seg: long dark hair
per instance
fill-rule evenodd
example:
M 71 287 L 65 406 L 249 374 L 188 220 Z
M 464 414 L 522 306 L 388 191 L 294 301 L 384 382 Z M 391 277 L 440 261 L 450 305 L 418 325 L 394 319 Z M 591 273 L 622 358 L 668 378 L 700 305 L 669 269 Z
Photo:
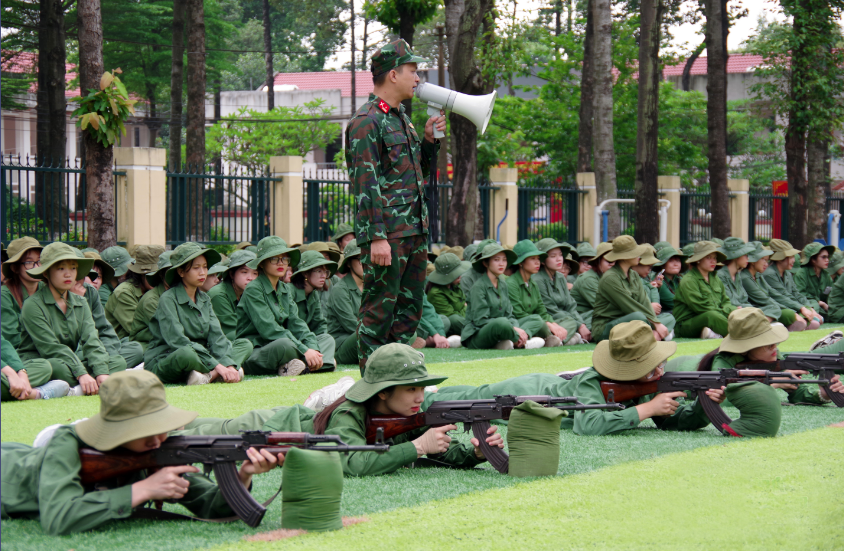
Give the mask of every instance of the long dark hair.
M 314 434 L 324 434 L 328 424 L 335 410 L 341 405 L 347 401 L 346 396 L 342 396 L 317 414 L 314 418 L 313 425 Z M 368 411 L 372 401 L 377 400 L 377 393 L 363 404 Z M 388 397 L 391 396 L 395 389 L 395 386 L 384 389 Z M 364 428 L 366 429 L 369 424 L 369 415 L 367 414 L 365 418 L 365 423 Z
M 18 305 L 19 309 L 22 308 L 23 297 L 21 288 L 24 286 L 16 267 L 24 265 L 20 262 L 8 264 L 10 265 L 9 273 L 9 277 L 4 278 L 2 285 L 8 288 Z
M 712 351 L 703 356 L 698 365 L 697 371 L 711 371 L 713 362 L 716 355 L 720 353 L 720 346 Z
M 130 282 L 135 288 L 142 289 L 144 288 L 144 282 L 145 274 L 138 273 L 131 271 L 127 271 L 125 282 L 126 281 Z

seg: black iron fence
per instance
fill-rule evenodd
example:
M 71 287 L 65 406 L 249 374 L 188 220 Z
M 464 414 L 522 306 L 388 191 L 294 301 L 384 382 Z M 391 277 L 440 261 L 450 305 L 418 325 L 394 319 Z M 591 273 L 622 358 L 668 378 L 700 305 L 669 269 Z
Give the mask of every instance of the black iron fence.
M 634 203 L 617 203 L 616 205 L 619 211 L 620 227 L 620 235 L 634 235 L 635 231 L 635 207 Z M 619 189 L 617 192 L 617 199 L 635 199 L 635 189 Z
M 689 243 L 710 239 L 712 235 L 711 226 L 711 193 L 683 192 L 680 196 L 680 246 L 682 247 Z
M 754 194 L 749 194 L 749 241 L 760 241 L 767 244 L 773 238 L 788 240 L 788 196 L 781 196 Z M 827 198 L 827 206 L 829 210 L 829 203 L 831 198 Z
M 579 241 L 578 228 L 578 195 L 585 192 L 573 188 L 548 186 L 520 186 L 518 190 L 518 240 L 527 239 L 535 241 L 549 237 L 574 244 Z

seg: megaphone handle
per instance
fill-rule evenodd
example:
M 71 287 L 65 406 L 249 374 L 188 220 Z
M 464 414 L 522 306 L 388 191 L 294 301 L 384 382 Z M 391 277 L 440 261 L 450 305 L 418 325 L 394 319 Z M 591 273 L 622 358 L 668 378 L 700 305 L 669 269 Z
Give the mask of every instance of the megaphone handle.
M 428 105 L 427 114 L 431 117 L 439 117 L 442 107 L 436 104 L 430 103 Z M 439 131 L 434 124 L 433 130 L 433 134 L 436 139 L 443 138 L 444 136 L 444 132 Z

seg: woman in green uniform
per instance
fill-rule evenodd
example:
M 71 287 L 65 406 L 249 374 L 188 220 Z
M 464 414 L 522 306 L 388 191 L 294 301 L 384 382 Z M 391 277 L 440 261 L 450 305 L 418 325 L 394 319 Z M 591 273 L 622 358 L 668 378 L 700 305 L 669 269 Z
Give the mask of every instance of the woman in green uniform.
M 152 334 L 149 329 L 149 325 L 156 312 L 161 295 L 169 288 L 164 279 L 165 272 L 171 266 L 170 259 L 171 251 L 166 251 L 158 257 L 156 270 L 145 275 L 148 285 L 153 288 L 144 294 L 139 302 L 134 314 L 130 339 L 139 343 L 145 352 L 152 338 Z
M 538 289 L 544 305 L 551 318 L 565 330 L 568 336 L 565 344 L 570 345 L 588 342 L 591 338 L 591 333 L 577 310 L 577 303 L 571 296 L 567 282 L 559 267 L 569 262 L 564 258 L 570 248 L 569 243 L 559 242 L 551 238 L 541 239 L 537 244 L 537 249 L 547 255 L 540 269 L 532 278 Z
M 347 245 L 354 240 L 354 229 L 351 224 L 341 223 L 337 227 L 335 234 L 331 238 L 332 241 L 338 245 L 340 251 L 344 251 Z
M 592 321 L 597 295 L 600 277 L 615 264 L 604 257 L 612 250 L 612 243 L 600 243 L 594 255 L 586 258 L 591 269 L 581 272 L 578 276 L 571 290 L 571 295 L 576 302 L 578 312 L 591 332 L 593 330 Z M 585 258 L 581 255 L 581 262 Z
M 6 252 L 9 256 L 2 266 L 2 271 L 4 278 L 0 292 L 0 304 L 2 308 L 0 315 L 0 324 L 2 328 L 2 336 L 16 348 L 20 345 L 21 337 L 20 317 L 23 304 L 26 299 L 38 290 L 39 280 L 29 275 L 26 271 L 40 266 L 40 257 L 43 246 L 33 237 L 24 237 L 11 241 Z
M 749 244 L 754 247 L 754 251 L 748 254 L 748 263 L 746 268 L 739 273 L 739 277 L 748 297 L 751 306 L 758 308 L 772 321 L 779 321 L 790 331 L 804 331 L 807 325 L 804 319 L 796 314 L 793 310 L 781 307 L 772 297 L 772 291 L 761 275 L 768 267 L 768 257 L 774 254 L 773 251 L 764 249 L 761 242 L 756 241 Z
M 334 286 L 329 293 L 325 315 L 327 322 L 327 332 L 335 340 L 337 361 L 341 364 L 358 365 L 357 326 L 363 287 L 363 268 L 360 262 L 361 251 L 353 238 L 347 245 L 344 251 L 344 258 L 339 267 L 338 272 L 345 274 L 338 285 Z
M 730 302 L 720 278 L 714 272 L 719 262 L 724 262 L 726 258 L 715 243 L 710 241 L 701 241 L 694 244 L 694 252 L 686 261 L 690 269 L 683 277 L 675 297 L 674 315 L 677 321 L 676 335 L 685 338 L 721 338 L 726 335 L 728 330 L 727 317 L 736 307 Z
M 597 255 L 597 251 L 593 248 L 589 242 L 580 242 L 574 251 L 577 256 L 579 266 L 577 272 L 574 273 L 575 277 L 575 281 L 582 274 L 592 269 L 592 265 L 590 264 L 590 260 Z
M 281 376 L 298 375 L 307 369 L 311 371 L 334 368 L 335 341 L 327 334 L 315 335 L 299 316 L 292 287 L 281 281 L 289 266 L 294 268 L 299 264 L 300 254 L 297 249 L 291 248 L 280 237 L 268 236 L 259 241 L 257 258 L 246 265 L 258 270 L 259 276 L 247 286 L 238 305 L 237 337 L 247 339 L 256 347 L 244 364 L 244 370 L 250 374 L 277 374 Z
M 104 281 L 111 281 L 114 277 L 114 271 L 109 264 L 104 261 L 96 249 L 82 249 L 83 257 L 92 259 L 95 261 L 92 270 L 97 273 L 98 276 L 96 280 L 92 280 L 92 285 L 99 293 Z M 107 301 L 102 303 L 102 306 L 105 307 Z
M 448 378 L 427 374 L 423 354 L 404 344 L 391 343 L 377 349 L 368 359 L 363 377 L 349 388 L 345 395 L 327 407 L 314 418 L 314 433 L 336 435 L 349 445 L 362 445 L 366 443 L 366 427 L 368 415 L 395 415 L 408 416 L 417 414 L 423 402 L 425 386 L 436 385 Z M 353 452 L 341 455 L 344 473 L 351 476 L 368 476 L 392 473 L 426 455 L 438 454 L 437 460 L 456 467 L 471 468 L 485 461 L 477 439 L 471 438 L 471 446 L 453 442 L 446 432 L 457 429 L 455 424 L 432 428 L 421 428 L 394 437 L 389 450 L 382 454 Z M 503 447 L 503 439 L 496 432 L 497 427 L 490 427 L 486 441 L 490 446 Z
M 507 250 L 496 244 L 489 244 L 480 252 L 476 254 L 476 259 L 473 263 L 473 271 L 482 275 L 474 283 L 469 297 L 466 320 L 461 336 L 461 342 L 463 346 L 474 349 L 490 349 L 509 350 L 524 347 L 530 337 L 525 329 L 520 328 L 513 312 L 506 283 L 501 277 L 508 263 L 516 260 L 516 254 L 511 250 Z
M 339 250 L 336 250 L 331 246 L 338 247 L 334 242 L 329 243 L 317 241 L 303 246 L 299 249 L 302 254 L 307 251 L 315 251 L 322 255 L 323 258 L 334 263 L 335 267 L 334 273 L 328 278 L 326 278 L 322 286 L 316 290 L 320 291 L 317 295 L 320 300 L 323 313 L 326 309 L 329 292 L 332 286 L 339 284 L 341 277 L 336 274 L 336 267 L 339 263 L 342 255 Z M 347 243 L 352 239 L 344 239 Z
M 802 294 L 798 289 L 794 281 L 792 269 L 795 261 L 795 256 L 801 252 L 794 248 L 786 241 L 778 239 L 772 239 L 769 244 L 774 253 L 769 259 L 770 265 L 761 275 L 765 282 L 772 291 L 771 296 L 782 308 L 790 308 L 805 319 L 808 326 L 807 330 L 817 329 L 824 320 L 814 307 L 813 302 Z
M 104 273 L 102 285 L 98 291 L 103 305 L 105 307 L 109 298 L 119 284 L 123 282 L 129 266 L 134 260 L 125 248 L 118 246 L 113 246 L 106 249 L 101 252 L 101 257 L 112 269 L 112 275 L 111 279 L 106 279 Z
M 131 332 L 135 311 L 142 296 L 152 288 L 148 283 L 145 276 L 148 273 L 156 270 L 159 256 L 164 252 L 164 247 L 157 245 L 138 245 L 135 249 L 135 261 L 127 266 L 126 280 L 114 289 L 105 306 L 105 314 L 107 319 L 121 339 L 128 337 Z
M 430 288 L 427 294 L 428 300 L 439 316 L 443 316 L 449 321 L 449 329 L 446 331 L 450 347 L 460 346 L 460 336 L 466 321 L 466 298 L 460 286 L 461 278 L 473 268 L 469 261 L 461 261 L 455 254 L 448 252 L 440 254 L 434 264 L 434 270 L 428 277 Z
M 642 284 L 651 306 L 659 322 L 663 324 L 669 331 L 668 336 L 663 340 L 672 340 L 674 336 L 674 330 L 676 325 L 676 321 L 672 314 L 664 309 L 661 303 L 659 292 L 660 287 L 664 284 L 664 278 L 656 273 L 652 273 L 652 268 L 658 261 L 653 249 L 650 245 L 644 244 L 648 249 L 644 256 L 639 259 L 639 264 L 635 265 L 631 267 L 640 277 Z
M 2 361 L 2 370 L 0 370 L 0 401 L 48 399 L 66 396 L 70 388 L 67 382 L 60 380 L 50 380 L 52 373 L 52 367 L 46 359 L 31 359 L 25 367 L 16 350 L 5 338 L 0 337 L 0 361 Z
M 824 246 L 817 242 L 811 242 L 804 247 L 802 254 L 801 268 L 792 271 L 793 279 L 798 291 L 811 301 L 813 305 L 817 302 L 815 309 L 826 317 L 829 308 L 828 303 L 833 283 L 831 276 L 826 272 L 829 267 L 831 255 L 836 251 L 834 246 Z
M 18 350 L 25 366 L 29 361 L 42 358 L 47 359 L 53 369 L 51 379 L 60 379 L 72 386 L 69 394 L 76 396 L 97 394 L 100 385 L 112 374 L 126 369 L 126 361 L 120 356 L 109 356 L 99 337 L 90 309 L 84 298 L 69 292 L 76 281 L 83 280 L 91 270 L 94 260 L 78 258 L 76 249 L 64 243 L 56 242 L 44 248 L 41 255 L 41 265 L 27 271 L 29 275 L 44 282 L 24 304 L 21 315 L 21 344 Z
M 475 270 L 469 270 L 461 276 L 460 287 L 467 299 L 470 297 L 472 287 L 475 281 L 483 275 L 483 272 L 479 272 Z M 496 240 L 486 239 L 479 242 L 473 253 L 470 254 L 464 251 L 464 257 L 469 263 L 474 263 L 481 254 L 486 246 L 490 244 L 497 244 Z M 471 250 L 471 245 L 467 248 Z
M 723 284 L 725 292 L 733 306 L 740 308 L 752 307 L 752 305 L 741 281 L 741 272 L 747 268 L 749 261 L 748 255 L 755 251 L 755 246 L 745 243 L 742 239 L 735 237 L 729 237 L 724 240 L 724 245 L 718 249 L 725 255 L 727 264 L 715 273 Z
M 58 428 L 46 446 L 35 448 L 17 443 L 2 443 L 2 515 L 4 519 L 12 517 L 39 518 L 43 529 L 48 535 L 62 535 L 94 529 L 111 520 L 129 518 L 134 510 L 150 501 L 175 500 L 200 518 L 222 518 L 234 515 L 217 485 L 191 465 L 165 466 L 151 475 L 142 471 L 93 485 L 83 485 L 80 480 L 79 448 L 88 447 L 104 452 L 142 453 L 158 448 L 168 437 L 168 433 L 194 420 L 198 414 L 176 408 L 167 403 L 164 387 L 154 375 L 141 371 L 119 373 L 104 383 L 99 413 L 74 425 L 65 425 Z M 263 473 L 283 463 L 283 455 L 248 449 L 249 460 L 243 462 L 239 470 L 239 481 L 249 490 L 253 475 Z
M 221 278 L 221 282 L 209 291 L 208 295 L 211 300 L 212 306 L 225 335 L 231 341 L 236 340 L 238 314 L 237 307 L 239 301 L 248 284 L 257 278 L 259 271 L 246 265 L 257 258 L 255 254 L 244 249 L 233 252 L 225 267 L 221 267 L 222 262 L 215 266 Z
M 201 291 L 201 286 L 207 276 L 208 266 L 220 261 L 220 254 L 197 243 L 188 242 L 180 245 L 172 251 L 170 258 L 171 266 L 164 275 L 165 281 L 170 288 L 160 296 L 156 313 L 148 325 L 152 337 L 145 353 L 145 369 L 156 374 L 164 383 L 198 385 L 220 380 L 227 383 L 238 383 L 243 377 L 242 364 L 252 351 L 252 344 L 244 339 L 238 339 L 232 343 L 223 332 L 207 294 Z
M 325 288 L 328 281 L 335 273 L 338 267 L 337 263 L 326 258 L 318 250 L 309 250 L 302 253 L 298 266 L 291 280 L 291 284 L 298 315 L 306 324 L 312 333 L 316 335 L 322 335 L 327 334 L 327 322 L 322 307 L 323 302 L 322 296 L 329 292 Z
M 663 279 L 662 283 L 659 287 L 659 298 L 663 313 L 672 313 L 674 306 L 674 298 L 678 287 L 682 278 L 682 273 L 686 266 L 684 263 L 685 256 L 682 252 L 675 249 L 665 241 L 663 246 L 659 248 L 655 247 L 656 251 L 657 262 L 653 265 L 652 270 L 663 270 Z
M 834 283 L 844 272 L 844 252 L 840 250 L 836 249 L 830 258 L 828 267 L 826 271 Z

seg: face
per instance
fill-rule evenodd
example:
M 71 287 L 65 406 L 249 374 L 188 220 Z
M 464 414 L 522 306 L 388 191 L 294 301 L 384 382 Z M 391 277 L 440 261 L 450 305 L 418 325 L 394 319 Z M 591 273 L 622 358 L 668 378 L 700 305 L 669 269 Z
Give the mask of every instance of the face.
M 747 255 L 744 255 L 735 259 L 734 260 L 735 264 L 738 269 L 743 269 L 747 267 L 748 263 L 748 259 Z
M 778 268 L 784 271 L 791 270 L 795 262 L 795 258 L 793 255 L 782 260 L 776 261 Z
M 378 393 L 378 398 L 382 400 L 384 408 L 395 415 L 409 416 L 418 413 L 424 398 L 424 387 L 420 386 L 396 386 L 391 393 L 384 391 Z
M 758 272 L 763 272 L 769 267 L 768 257 L 764 257 L 757 261 L 752 264 L 754 269 Z
M 676 257 L 672 257 L 666 262 L 665 267 L 665 273 L 669 275 L 676 275 L 680 273 L 682 266 L 680 258 Z
M 644 376 L 636 380 L 639 382 L 647 382 L 651 381 L 660 377 L 664 374 L 664 368 L 667 362 L 663 362 L 647 374 Z
M 325 267 L 321 266 L 311 270 L 307 272 L 306 277 L 305 275 L 307 281 L 310 286 L 316 289 L 322 289 L 329 274 L 328 270 Z
M 567 276 L 569 275 L 571 270 L 569 264 L 565 262 L 563 262 L 559 270 L 557 271 L 560 272 L 563 276 Z
M 578 273 L 578 275 L 582 273 L 584 273 L 592 269 L 592 267 L 587 260 L 580 260 L 579 263 L 580 267 Z
M 57 263 L 50 267 L 47 274 L 50 284 L 54 288 L 62 292 L 70 290 L 76 282 L 77 264 L 76 260 L 66 260 Z
M 638 265 L 632 266 L 633 270 L 637 272 L 640 276 L 644 277 L 648 275 L 652 267 L 640 264 L 636 264 Z
M 717 253 L 711 253 L 699 261 L 698 264 L 699 269 L 704 272 L 711 272 L 715 270 L 717 263 Z
M 521 267 L 524 271 L 531 275 L 536 273 L 539 271 L 541 264 L 540 260 L 538 256 L 532 256 L 527 258 L 522 262 Z
M 98 290 L 99 290 L 102 284 L 102 268 L 96 265 L 93 267 L 93 271 L 97 271 L 98 277 L 94 280 L 88 282 L 93 286 Z M 86 283 L 88 279 L 86 276 Z
M 503 274 L 507 266 L 507 259 L 505 253 L 501 252 L 488 259 L 484 262 L 489 272 L 497 276 Z
M 206 280 L 208 275 L 208 264 L 206 258 L 202 255 L 195 258 L 187 268 L 178 268 L 177 272 L 182 278 L 183 283 L 187 286 L 197 287 L 198 288 L 202 287 Z
M 349 265 L 351 272 L 355 274 L 358 278 L 362 280 L 364 276 L 363 269 L 361 262 L 357 258 L 351 259 Z
M 346 245 L 350 242 L 355 238 L 354 234 L 349 233 L 351 234 L 344 235 L 340 240 L 338 244 L 341 251 L 345 250 Z
M 40 266 L 40 259 L 41 251 L 36 249 L 37 250 L 30 250 L 25 253 L 18 264 L 15 268 L 21 280 L 25 282 L 36 283 L 40 280 L 33 278 L 27 274 L 26 270 L 32 269 L 36 267 Z
M 604 257 L 600 257 L 598 264 L 598 271 L 602 274 L 604 273 L 614 266 L 614 262 L 607 261 Z
M 234 288 L 242 292 L 250 282 L 257 278 L 258 274 L 258 271 L 250 268 L 245 265 L 238 268 L 234 273 L 232 277 L 232 284 Z
M 168 438 L 168 433 L 163 433 L 143 438 L 135 439 L 123 444 L 122 447 L 137 453 L 141 453 L 153 450 L 159 448 L 164 441 Z
M 290 264 L 290 257 L 287 253 L 282 255 L 266 259 L 261 263 L 260 267 L 268 277 L 279 278 L 284 278 Z
M 212 288 L 219 283 L 220 280 L 217 274 L 209 274 L 201 287 L 203 291 L 208 292 Z
M 752 361 L 768 361 L 766 362 L 777 361 L 778 345 L 776 344 L 758 347 L 750 350 L 747 354 L 748 359 Z
M 390 71 L 387 78 L 388 81 L 392 82 L 403 99 L 411 99 L 420 80 L 417 74 L 417 63 L 407 63 L 396 69 Z
M 554 271 L 562 271 L 563 268 L 568 269 L 566 264 L 564 261 L 564 257 L 560 248 L 554 248 L 547 252 L 547 257 L 545 261 L 545 265 L 549 270 Z
M 811 262 L 814 267 L 821 269 L 827 269 L 829 265 L 829 254 L 827 250 L 822 250 L 822 251 L 813 257 L 812 256 Z

